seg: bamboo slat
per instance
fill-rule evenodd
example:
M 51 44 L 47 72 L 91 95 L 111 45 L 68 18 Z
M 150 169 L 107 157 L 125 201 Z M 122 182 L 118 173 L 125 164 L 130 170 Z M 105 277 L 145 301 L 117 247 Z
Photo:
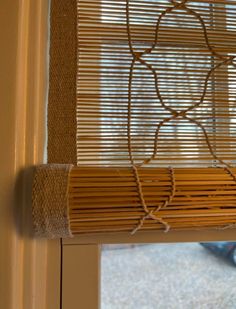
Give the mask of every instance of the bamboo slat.
M 236 67 L 236 1 L 211 0 L 183 1 L 181 7 L 177 4 L 182 1 L 159 0 L 154 2 L 130 0 L 115 1 L 109 0 L 81 0 L 77 2 L 78 10 L 78 55 L 77 94 L 77 153 L 78 167 L 73 168 L 70 175 L 69 190 L 70 223 L 73 234 L 124 231 L 134 232 L 138 230 L 167 229 L 223 228 L 234 225 L 236 221 L 236 136 L 236 107 L 235 103 Z
M 160 205 L 164 205 L 172 190 L 173 185 L 168 168 L 148 168 L 140 167 L 138 170 L 139 175 L 144 197 L 148 207 L 148 211 L 152 211 L 155 215 L 168 222 L 172 229 L 186 228 L 190 228 L 194 227 L 199 228 L 208 226 L 218 228 L 223 228 L 227 225 L 236 223 L 236 182 L 227 169 L 221 168 L 178 168 L 174 169 L 175 179 L 174 178 L 175 193 L 172 200 L 165 207 L 161 207 L 157 210 Z M 141 203 L 137 185 L 137 181 L 132 168 L 86 167 L 74 167 L 70 173 L 69 184 L 69 211 L 70 223 L 73 234 L 112 231 L 132 231 L 145 214 Z M 150 218 L 147 218 L 140 230 L 153 229 L 163 229 L 163 225 Z M 236 168 L 232 168 L 231 171 L 236 174 Z
M 203 167 L 234 165 L 236 153 L 235 134 L 236 125 L 235 94 L 236 73 L 235 60 L 229 58 L 235 56 L 236 46 L 236 1 L 187 1 L 181 9 L 175 8 L 175 3 L 167 0 L 159 1 L 129 1 L 94 0 L 90 1 L 78 1 L 78 49 L 77 102 L 77 141 L 78 165 L 95 166 L 111 165 L 128 166 L 130 162 L 129 147 L 132 151 L 134 163 L 140 164 L 146 160 L 150 167 L 164 167 L 170 165 L 174 167 L 190 167 L 190 165 Z M 140 56 L 132 64 L 133 52 L 138 52 Z M 184 116 L 175 117 L 173 113 L 183 110 Z

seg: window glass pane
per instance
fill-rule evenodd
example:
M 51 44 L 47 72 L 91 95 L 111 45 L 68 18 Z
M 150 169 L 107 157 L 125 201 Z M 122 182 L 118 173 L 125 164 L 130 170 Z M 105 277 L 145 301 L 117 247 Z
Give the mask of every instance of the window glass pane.
M 230 253 L 232 249 L 232 243 L 227 243 L 215 243 L 215 253 L 208 249 L 197 243 L 167 244 L 129 245 L 113 245 L 105 246 L 102 253 L 102 309 L 187 309 L 191 308 L 198 309 L 234 309 L 236 302 L 236 269 L 231 260 Z M 233 243 L 234 249 L 236 245 Z

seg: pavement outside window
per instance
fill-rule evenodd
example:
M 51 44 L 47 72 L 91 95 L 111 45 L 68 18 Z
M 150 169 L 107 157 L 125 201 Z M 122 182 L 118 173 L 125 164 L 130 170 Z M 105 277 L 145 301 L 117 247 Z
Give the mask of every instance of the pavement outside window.
M 135 245 L 104 246 L 102 253 L 102 309 L 213 309 L 236 309 L 236 267 L 226 260 L 213 254 L 201 246 L 197 243 L 185 243 L 183 244 L 161 244 Z

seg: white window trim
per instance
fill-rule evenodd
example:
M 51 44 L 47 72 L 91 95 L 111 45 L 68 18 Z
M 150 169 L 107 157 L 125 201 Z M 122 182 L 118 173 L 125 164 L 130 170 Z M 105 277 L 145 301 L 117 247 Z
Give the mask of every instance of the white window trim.
M 28 167 L 43 162 L 43 158 L 45 139 L 45 127 L 46 119 L 45 114 L 47 83 L 48 18 L 49 0 L 18 0 L 12 1 L 2 0 L 0 4 L 0 34 L 1 38 L 0 59 L 1 72 L 0 77 L 0 91 L 1 95 L 0 112 L 1 167 L 0 186 L 0 308 L 13 309 L 60 309 L 60 240 L 52 241 L 34 239 L 29 233 L 30 227 L 30 209 L 31 205 L 30 172 L 25 172 L 22 178 L 20 171 L 26 171 Z
M 82 234 L 70 239 L 63 239 L 63 245 L 88 244 L 108 244 L 131 243 L 163 243 L 186 242 L 198 242 L 221 241 L 236 241 L 236 237 L 235 228 L 222 230 L 212 229 L 191 230 L 173 231 L 166 232 L 157 230 L 149 232 L 147 231 L 142 232 L 138 232 L 134 235 L 127 233 L 107 233 L 84 235 Z

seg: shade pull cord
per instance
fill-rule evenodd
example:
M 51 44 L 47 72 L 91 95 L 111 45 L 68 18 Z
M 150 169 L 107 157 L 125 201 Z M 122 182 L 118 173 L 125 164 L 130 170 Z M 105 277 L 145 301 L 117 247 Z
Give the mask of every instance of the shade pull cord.
M 143 52 L 137 52 L 134 50 L 130 26 L 130 21 L 129 0 L 126 0 L 126 26 L 129 49 L 133 59 L 132 60 L 129 73 L 128 88 L 128 106 L 127 127 L 128 149 L 131 165 L 133 169 L 137 185 L 140 201 L 145 215 L 141 217 L 138 224 L 131 232 L 132 235 L 136 233 L 143 225 L 146 219 L 151 218 L 156 221 L 163 224 L 166 232 L 169 231 L 170 227 L 168 223 L 154 214 L 158 212 L 163 208 L 167 207 L 173 198 L 176 190 L 174 172 L 172 168 L 170 168 L 171 180 L 172 186 L 170 195 L 163 205 L 159 205 L 155 210 L 149 211 L 142 191 L 142 187 L 138 173 L 137 166 L 134 162 L 132 151 L 131 128 L 131 120 L 132 108 L 131 104 L 132 100 L 132 88 L 133 72 L 136 61 L 145 66 L 153 75 L 155 79 L 155 86 L 157 98 L 159 99 L 160 103 L 165 110 L 170 113 L 170 116 L 161 121 L 157 126 L 156 133 L 155 132 L 153 152 L 150 158 L 143 161 L 139 166 L 150 163 L 156 156 L 158 148 L 158 140 L 160 131 L 163 125 L 174 119 L 181 117 L 186 120 L 196 125 L 203 133 L 209 151 L 213 158 L 223 165 L 228 172 L 234 179 L 236 182 L 236 177 L 230 169 L 230 165 L 220 158 L 218 156 L 214 151 L 206 130 L 200 122 L 190 117 L 187 113 L 199 107 L 204 101 L 207 91 L 208 83 L 214 71 L 225 64 L 229 64 L 236 65 L 233 63 L 234 57 L 224 56 L 216 52 L 210 43 L 204 21 L 200 15 L 193 10 L 188 8 L 186 5 L 188 0 L 183 0 L 179 2 L 171 0 L 173 6 L 165 9 L 157 19 L 154 40 L 150 48 L 146 48 Z M 159 83 L 157 74 L 154 68 L 141 57 L 151 53 L 157 45 L 159 29 L 162 18 L 174 10 L 179 8 L 184 10 L 195 17 L 201 25 L 207 48 L 211 54 L 221 60 L 221 62 L 214 66 L 208 73 L 205 79 L 203 92 L 200 100 L 184 110 L 180 112 L 173 108 L 166 105 L 160 92 L 158 83 Z
M 145 202 L 144 196 L 143 195 L 142 188 L 137 168 L 136 167 L 132 168 L 134 169 L 136 177 L 136 181 L 139 189 L 140 198 L 142 203 L 143 209 L 146 214 L 141 218 L 140 219 L 138 225 L 131 231 L 131 235 L 133 235 L 140 229 L 141 229 L 146 219 L 150 218 L 159 223 L 163 224 L 165 228 L 165 232 L 168 232 L 170 229 L 170 225 L 165 221 L 161 218 L 156 215 L 157 212 L 166 207 L 170 204 L 175 194 L 176 189 L 176 185 L 174 171 L 172 167 L 169 168 L 171 179 L 171 194 L 169 195 L 167 200 L 162 204 L 161 204 L 153 210 L 148 210 L 148 208 Z

